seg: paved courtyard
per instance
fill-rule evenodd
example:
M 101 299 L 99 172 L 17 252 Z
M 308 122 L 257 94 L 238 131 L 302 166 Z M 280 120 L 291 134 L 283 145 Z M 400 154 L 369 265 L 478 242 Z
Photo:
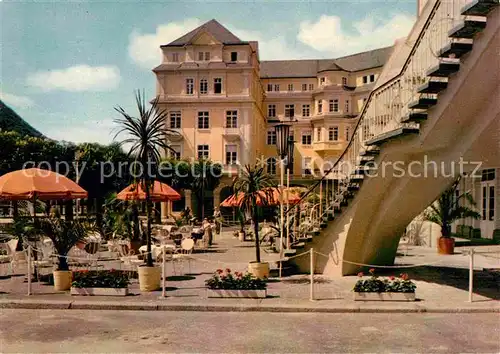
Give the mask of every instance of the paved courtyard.
M 247 313 L 227 312 L 223 313 L 189 312 L 93 311 L 63 310 L 4 310 L 0 314 L 0 351 L 5 353 L 22 352 L 38 353 L 49 352 L 70 352 L 74 353 L 91 352 L 188 352 L 221 353 L 251 352 L 258 353 L 307 353 L 316 352 L 335 353 L 358 352 L 401 353 L 447 353 L 470 352 L 493 353 L 500 351 L 498 314 L 319 314 Z
M 383 275 L 389 275 L 407 272 L 417 285 L 417 296 L 422 304 L 464 304 L 468 298 L 468 258 L 460 254 L 449 256 L 438 256 L 436 250 L 422 247 L 402 246 L 399 251 L 396 263 L 401 265 L 422 264 L 432 265 L 390 270 L 376 270 Z M 254 260 L 254 248 L 252 242 L 241 242 L 232 236 L 232 232 L 226 232 L 216 237 L 214 246 L 207 253 L 194 253 L 192 262 L 175 265 L 175 271 L 171 263 L 167 262 L 167 296 L 170 302 L 202 303 L 207 301 L 204 281 L 218 268 L 230 268 L 234 271 L 245 271 L 249 261 Z M 475 256 L 475 301 L 479 304 L 497 304 L 500 299 L 500 274 L 496 272 L 487 272 L 482 269 L 500 268 L 500 248 L 499 253 Z M 296 304 L 309 300 L 310 286 L 308 275 L 295 275 L 271 280 L 268 289 L 269 298 L 261 301 L 268 303 L 285 303 Z M 329 304 L 352 304 L 352 287 L 356 281 L 357 277 L 347 277 L 331 279 L 316 274 L 314 288 L 315 299 L 320 303 L 314 305 Z M 17 299 L 26 298 L 27 286 L 22 267 L 17 270 L 18 276 L 0 278 L 0 299 Z M 138 290 L 138 282 L 134 279 L 130 287 L 133 296 L 122 298 L 96 297 L 84 297 L 85 301 L 117 300 L 122 301 L 145 301 L 158 299 L 162 292 L 142 293 Z M 52 286 L 41 283 L 34 283 L 32 299 L 76 299 L 65 293 L 55 293 Z M 262 252 L 263 260 L 272 262 L 278 259 L 277 255 Z M 257 300 L 236 300 L 239 302 L 252 304 Z M 119 268 L 119 263 L 112 263 L 105 266 Z M 6 274 L 7 269 L 4 263 L 0 274 Z M 231 303 L 233 299 L 221 299 L 226 303 Z

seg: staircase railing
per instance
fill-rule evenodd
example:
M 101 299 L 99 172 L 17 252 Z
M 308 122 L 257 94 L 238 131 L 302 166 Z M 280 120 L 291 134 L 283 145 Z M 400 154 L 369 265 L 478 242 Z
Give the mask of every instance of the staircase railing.
M 343 181 L 348 183 L 353 172 L 359 165 L 360 153 L 367 149 L 366 142 L 372 139 L 401 128 L 418 128 L 420 124 L 413 122 L 407 122 L 403 120 L 410 112 L 409 104 L 421 98 L 436 98 L 436 94 L 424 93 L 419 93 L 419 88 L 430 80 L 428 71 L 442 63 L 459 63 L 459 59 L 451 58 L 439 58 L 440 50 L 453 41 L 449 37 L 450 30 L 459 24 L 465 18 L 461 13 L 461 9 L 472 0 L 434 0 L 434 4 L 419 34 L 413 44 L 410 52 L 399 74 L 381 85 L 371 92 L 360 114 L 349 143 L 331 168 L 323 172 L 322 178 L 315 182 L 302 197 L 299 203 L 287 209 L 286 213 L 299 206 L 307 196 L 311 192 L 331 174 L 341 174 L 345 177 Z M 447 81 L 446 77 L 433 77 L 433 81 Z

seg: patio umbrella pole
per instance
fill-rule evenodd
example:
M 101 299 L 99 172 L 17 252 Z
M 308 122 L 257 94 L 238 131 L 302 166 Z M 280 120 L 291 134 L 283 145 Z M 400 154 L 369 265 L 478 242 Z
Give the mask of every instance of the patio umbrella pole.
M 166 263 L 165 259 L 166 253 L 166 249 L 164 246 L 162 249 L 162 297 L 165 298 L 166 296 Z
M 290 214 L 291 213 L 287 212 L 286 221 L 286 225 L 287 245 L 287 249 L 290 249 L 290 229 L 289 222 Z M 290 175 L 288 167 L 287 170 L 287 185 L 286 189 L 287 193 L 286 208 L 288 212 L 289 209 L 289 191 L 290 185 L 289 187 L 290 181 Z

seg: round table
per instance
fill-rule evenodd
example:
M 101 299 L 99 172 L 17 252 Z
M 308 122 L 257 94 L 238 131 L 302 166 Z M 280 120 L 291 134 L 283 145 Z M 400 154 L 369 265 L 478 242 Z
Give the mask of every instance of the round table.
M 162 249 L 165 248 L 165 251 L 174 251 L 176 248 L 176 246 L 172 244 L 167 244 L 165 245 L 152 245 L 151 248 L 152 255 L 155 260 L 159 255 L 163 254 L 162 253 Z M 146 253 L 147 251 L 147 247 L 148 246 L 144 245 L 139 248 L 140 253 Z

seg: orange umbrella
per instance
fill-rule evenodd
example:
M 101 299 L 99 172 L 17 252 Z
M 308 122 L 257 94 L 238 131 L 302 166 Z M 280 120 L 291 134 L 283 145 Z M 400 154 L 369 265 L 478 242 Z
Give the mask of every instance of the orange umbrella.
M 274 206 L 280 204 L 280 192 L 279 188 L 271 188 L 265 192 L 261 192 L 257 201 L 257 205 L 262 206 L 265 204 L 267 206 Z M 224 200 L 219 206 L 226 207 L 239 207 L 243 198 L 243 193 L 240 193 L 236 196 L 232 195 Z M 300 200 L 300 195 L 292 190 L 290 188 L 289 190 L 285 188 L 283 191 L 284 203 L 286 203 L 287 199 L 289 204 L 297 204 Z M 263 200 L 267 198 L 267 203 L 263 203 Z
M 8 173 L 0 177 L 0 199 L 15 200 L 27 200 L 31 199 L 46 200 L 73 199 L 87 198 L 88 193 L 77 184 L 68 178 L 55 172 L 34 168 L 15 171 Z
M 152 202 L 173 201 L 181 199 L 181 195 L 168 185 L 164 183 L 158 181 L 154 181 L 152 190 L 150 192 Z M 117 195 L 117 199 L 124 200 L 146 200 L 146 194 L 142 184 L 135 183 L 130 185 L 124 189 Z

